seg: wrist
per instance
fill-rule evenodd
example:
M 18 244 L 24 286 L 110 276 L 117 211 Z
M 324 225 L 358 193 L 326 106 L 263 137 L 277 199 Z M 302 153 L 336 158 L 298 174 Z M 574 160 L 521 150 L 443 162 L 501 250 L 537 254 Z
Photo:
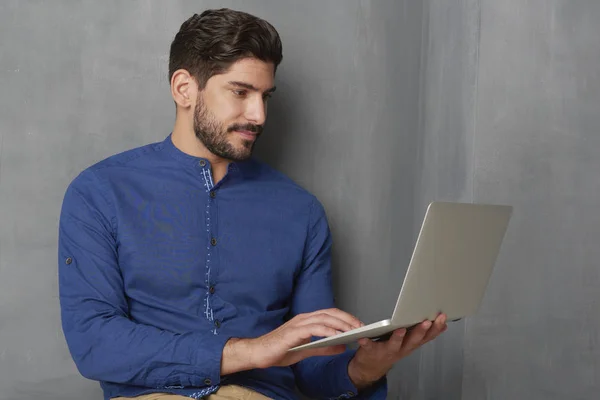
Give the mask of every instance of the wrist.
M 256 368 L 253 355 L 251 339 L 247 339 L 231 338 L 226 344 L 224 348 L 221 363 L 221 375 L 227 375 L 242 371 L 248 370 Z
M 386 374 L 377 372 L 378 368 L 369 367 L 369 366 L 361 362 L 359 357 L 358 359 L 355 355 L 351 360 L 348 365 L 348 375 L 350 379 L 356 388 L 360 391 L 365 389 L 372 385 L 380 379 Z

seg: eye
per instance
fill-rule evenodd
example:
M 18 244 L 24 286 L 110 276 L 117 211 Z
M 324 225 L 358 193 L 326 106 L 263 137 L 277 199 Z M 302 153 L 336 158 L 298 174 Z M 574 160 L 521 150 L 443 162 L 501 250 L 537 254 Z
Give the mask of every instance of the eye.
M 248 93 L 247 92 L 246 90 L 235 89 L 231 91 L 238 97 L 246 97 L 244 96 Z
M 263 95 L 263 100 L 267 101 L 269 99 L 273 96 L 272 95 L 271 93 L 267 93 Z

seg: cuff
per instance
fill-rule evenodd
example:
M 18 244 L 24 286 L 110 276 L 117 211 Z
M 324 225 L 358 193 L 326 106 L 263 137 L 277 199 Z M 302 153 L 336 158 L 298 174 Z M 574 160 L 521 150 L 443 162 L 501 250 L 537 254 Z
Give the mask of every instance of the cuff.
M 336 389 L 340 394 L 332 399 L 340 399 L 356 397 L 358 394 L 358 390 L 352 382 L 348 374 L 348 365 L 354 356 L 355 352 L 353 351 L 348 351 L 337 356 L 330 362 L 329 369 L 337 372 L 333 377 L 332 387 Z
M 372 400 L 385 399 L 387 398 L 387 379 L 385 376 L 366 389 L 359 392 L 351 380 L 348 373 L 348 365 L 354 356 L 355 352 L 353 351 L 348 351 L 338 356 L 333 360 L 331 362 L 331 370 L 336 371 L 340 371 L 334 378 L 333 386 L 341 393 L 338 396 L 330 399 L 347 399 L 351 398 L 356 399 L 368 399 Z
M 231 338 L 231 336 L 223 335 L 215 335 L 210 333 L 205 335 L 200 335 L 195 342 L 195 350 L 193 353 L 192 361 L 197 368 L 197 372 L 195 376 L 190 378 L 190 386 L 201 387 L 219 386 L 221 379 L 221 368 L 222 356 L 225 345 Z

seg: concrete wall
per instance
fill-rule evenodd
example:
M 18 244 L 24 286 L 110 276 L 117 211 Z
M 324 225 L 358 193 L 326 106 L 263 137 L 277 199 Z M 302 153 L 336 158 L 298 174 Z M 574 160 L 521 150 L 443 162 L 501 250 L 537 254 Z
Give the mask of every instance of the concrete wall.
M 0 211 L 0 399 L 17 400 L 100 398 L 99 385 L 79 377 L 66 348 L 60 327 L 56 273 L 56 241 L 58 212 L 66 185 L 83 168 L 111 154 L 163 138 L 171 130 L 174 114 L 166 77 L 169 44 L 182 21 L 205 8 L 227 6 L 252 12 L 271 21 L 280 31 L 284 45 L 284 62 L 277 76 L 278 91 L 271 104 L 267 130 L 259 145 L 259 156 L 285 172 L 320 197 L 327 209 L 335 238 L 335 288 L 340 306 L 371 322 L 390 314 L 410 255 L 415 226 L 414 193 L 418 139 L 422 5 L 411 0 L 391 2 L 365 1 L 277 2 L 251 1 L 90 2 L 54 2 L 8 1 L 0 3 L 0 35 L 2 43 L 0 62 Z M 412 373 L 414 361 L 408 362 L 390 377 L 391 394 L 418 386 L 401 388 L 401 372 Z
M 594 0 L 503 1 L 473 0 L 452 1 L 430 0 L 425 5 L 429 23 L 424 44 L 421 149 L 417 207 L 433 199 L 444 199 L 513 204 L 516 209 L 498 263 L 479 314 L 463 323 L 464 333 L 448 331 L 455 337 L 464 336 L 461 347 L 449 337 L 420 352 L 421 369 L 432 385 L 409 398 L 481 400 L 486 399 L 595 399 L 600 388 L 600 337 L 599 294 L 600 188 L 598 176 L 600 169 L 600 79 L 598 64 L 600 57 L 600 3 Z
M 422 43 L 422 58 L 417 161 L 415 188 L 415 223 L 421 223 L 428 203 L 435 200 L 473 202 L 473 150 L 475 134 L 479 31 L 479 0 L 431 0 L 424 2 L 424 23 Z M 399 364 L 405 374 L 400 382 L 402 399 L 432 399 L 461 400 L 462 389 L 464 320 L 450 324 L 448 331 L 439 339 L 417 352 L 409 360 L 415 361 Z
M 481 0 L 480 36 L 475 138 L 472 163 L 474 200 L 510 203 L 515 206 L 514 218 L 507 234 L 507 241 L 480 315 L 467 322 L 464 347 L 463 399 L 537 399 L 552 400 L 597 398 L 600 387 L 600 225 L 600 45 L 600 2 L 593 0 L 541 0 L 524 2 L 519 0 Z
M 205 8 L 227 6 L 252 12 L 271 21 L 280 31 L 284 44 L 284 62 L 277 76 L 278 89 L 257 154 L 315 193 L 326 207 L 333 229 L 335 290 L 340 306 L 369 322 L 384 318 L 391 312 L 426 205 L 431 200 L 455 200 L 514 204 L 515 214 L 479 315 L 456 324 L 441 338 L 398 364 L 390 375 L 390 399 L 593 399 L 600 388 L 599 246 L 600 149 L 599 2 L 592 0 L 485 1 L 479 0 L 277 2 L 243 1 L 67 2 L 3 1 L 0 5 L 0 263 L 0 400 L 102 398 L 97 384 L 79 377 L 66 348 L 60 327 L 56 274 L 56 238 L 59 207 L 66 185 L 80 170 L 110 154 L 163 138 L 171 129 L 174 115 L 167 82 L 168 45 L 183 19 Z
M 445 339 L 419 353 L 428 380 L 445 375 L 448 379 L 434 380 L 428 396 L 415 398 L 479 400 L 484 399 L 595 399 L 600 388 L 600 297 L 599 293 L 600 189 L 600 77 L 598 65 L 600 58 L 600 3 L 594 0 L 558 0 L 518 1 L 465 0 L 457 1 L 430 0 L 426 5 L 429 24 L 424 48 L 421 147 L 418 207 L 435 198 L 512 204 L 516 209 L 499 260 L 479 315 L 464 322 L 462 346 L 445 346 Z M 446 367 L 458 360 L 454 369 Z

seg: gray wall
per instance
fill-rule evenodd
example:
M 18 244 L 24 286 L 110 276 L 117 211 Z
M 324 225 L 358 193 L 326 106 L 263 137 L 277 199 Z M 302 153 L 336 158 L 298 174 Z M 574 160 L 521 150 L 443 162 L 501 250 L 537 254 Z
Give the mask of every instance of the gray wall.
M 166 75 L 168 46 L 182 20 L 207 7 L 231 6 L 263 16 L 279 28 L 284 44 L 284 62 L 277 76 L 278 91 L 271 106 L 267 129 L 257 154 L 315 193 L 325 204 L 335 236 L 335 290 L 340 306 L 367 321 L 377 321 L 391 311 L 427 202 L 440 199 L 514 204 L 515 214 L 479 316 L 453 325 L 443 337 L 399 363 L 390 375 L 390 399 L 592 399 L 600 389 L 599 268 L 600 215 L 597 211 L 600 134 L 600 82 L 597 63 L 600 58 L 600 3 L 594 0 L 487 1 L 479 0 L 277 2 L 273 1 L 38 2 L 1 1 L 0 7 L 0 400 L 101 398 L 98 385 L 79 376 L 68 354 L 60 328 L 56 273 L 56 239 L 58 212 L 66 185 L 81 169 L 113 153 L 164 138 L 173 125 L 173 112 Z
M 473 146 L 475 131 L 479 29 L 479 0 L 432 0 L 424 2 L 424 25 L 422 41 L 422 59 L 417 160 L 414 215 L 416 224 L 420 224 L 428 203 L 435 200 L 473 202 Z M 409 362 L 403 369 L 401 388 L 402 399 L 429 399 L 460 400 L 462 395 L 463 351 L 464 321 L 451 323 L 447 332 L 439 339 L 414 354 L 415 364 Z
M 415 228 L 414 189 L 418 140 L 422 6 L 411 0 L 390 2 L 364 1 L 290 2 L 263 1 L 91 2 L 33 2 L 20 0 L 0 2 L 0 36 L 2 40 L 0 63 L 0 131 L 2 138 L 0 164 L 0 399 L 21 400 L 34 398 L 59 399 L 101 398 L 97 384 L 80 378 L 69 356 L 60 330 L 56 272 L 57 217 L 66 185 L 83 168 L 111 154 L 163 138 L 172 127 L 174 110 L 167 83 L 167 58 L 170 41 L 184 19 L 206 7 L 231 6 L 263 16 L 279 28 L 284 44 L 284 62 L 277 76 L 278 93 L 271 104 L 267 131 L 258 154 L 319 196 L 327 208 L 335 238 L 335 289 L 340 306 L 370 322 L 390 314 L 410 253 Z M 419 388 L 411 382 L 400 385 L 402 371 L 413 375 L 418 359 L 411 359 L 390 376 L 391 393 Z
M 463 399 L 541 399 L 552 400 L 597 398 L 600 389 L 600 119 L 600 3 L 596 0 L 541 0 L 524 2 L 520 0 L 481 0 L 480 36 L 475 135 L 473 149 L 473 197 L 475 201 L 509 203 L 516 206 L 507 241 L 480 315 L 467 323 L 464 345 Z
M 423 75 L 420 179 L 417 204 L 422 207 L 426 202 L 438 198 L 512 204 L 515 210 L 501 255 L 479 314 L 463 323 L 462 357 L 457 357 L 461 347 L 448 347 L 443 340 L 422 351 L 422 371 L 429 371 L 428 379 L 446 375 L 438 370 L 438 364 L 451 373 L 452 379 L 437 381 L 435 387 L 450 391 L 417 398 L 461 398 L 465 400 L 498 399 L 597 399 L 600 386 L 600 269 L 598 265 L 600 234 L 600 84 L 600 24 L 600 2 L 593 0 L 541 0 L 524 2 L 520 0 L 463 0 L 459 1 L 429 0 L 426 13 L 429 17 Z M 462 371 L 462 377 L 455 381 L 458 371 L 446 368 L 452 360 Z

